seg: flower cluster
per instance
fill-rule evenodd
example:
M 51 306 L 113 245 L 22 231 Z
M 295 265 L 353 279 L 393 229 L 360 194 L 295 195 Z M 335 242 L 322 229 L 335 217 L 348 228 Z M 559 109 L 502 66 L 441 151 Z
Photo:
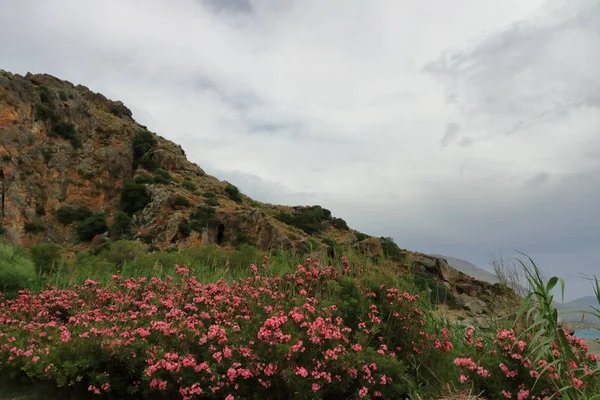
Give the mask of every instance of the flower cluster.
M 460 369 L 459 382 L 464 383 L 470 381 L 480 389 L 490 393 L 499 392 L 502 398 L 522 400 L 561 398 L 561 388 L 568 386 L 582 390 L 586 389 L 586 383 L 595 384 L 587 378 L 595 375 L 599 357 L 588 352 L 588 347 L 583 341 L 564 332 L 574 358 L 569 360 L 568 365 L 561 365 L 562 358 L 557 343 L 551 343 L 549 352 L 542 358 L 533 358 L 535 354 L 525 340 L 520 339 L 512 329 L 499 329 L 493 338 L 481 336 L 474 339 L 475 329 L 472 325 L 465 331 L 465 343 L 471 348 L 470 357 L 455 358 L 454 363 Z M 534 339 L 530 334 L 528 340 Z
M 428 332 L 416 296 L 383 286 L 374 290 L 362 284 L 344 258 L 343 268 L 323 267 L 309 259 L 293 273 L 283 276 L 266 276 L 268 257 L 260 267 L 251 266 L 254 276 L 229 283 L 222 280 L 208 284 L 200 283 L 187 268 L 175 266 L 175 277 L 129 278 L 113 275 L 113 283 L 105 285 L 89 280 L 71 290 L 48 289 L 38 294 L 22 291 L 14 300 L 0 298 L 0 372 L 22 371 L 34 379 L 54 381 L 59 386 L 78 385 L 97 395 L 107 393 L 118 398 L 138 398 L 158 394 L 170 398 L 263 398 L 317 397 L 326 392 L 330 398 L 401 398 L 413 385 L 405 360 L 425 354 L 448 353 L 452 347 L 447 330 Z

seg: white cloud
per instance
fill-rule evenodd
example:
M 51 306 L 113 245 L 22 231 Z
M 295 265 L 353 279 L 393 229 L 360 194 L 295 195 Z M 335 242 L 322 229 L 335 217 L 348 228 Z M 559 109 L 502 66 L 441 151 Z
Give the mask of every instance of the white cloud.
M 0 49 L 0 67 L 19 73 L 46 72 L 85 86 L 130 105 L 140 123 L 183 146 L 189 157 L 207 170 L 267 202 L 322 203 L 360 229 L 379 235 L 393 235 L 401 246 L 479 260 L 506 247 L 533 248 L 559 272 L 549 255 L 560 241 L 566 246 L 562 254 L 571 254 L 577 243 L 588 243 L 600 213 L 594 204 L 582 197 L 600 195 L 600 188 L 593 181 L 600 170 L 600 80 L 596 71 L 600 58 L 600 8 L 595 0 L 419 1 L 337 1 L 161 0 L 92 0 L 20 1 L 0 0 L 0 35 L 5 38 Z M 580 269 L 591 271 L 593 258 L 581 261 Z M 588 246 L 579 254 L 593 254 Z

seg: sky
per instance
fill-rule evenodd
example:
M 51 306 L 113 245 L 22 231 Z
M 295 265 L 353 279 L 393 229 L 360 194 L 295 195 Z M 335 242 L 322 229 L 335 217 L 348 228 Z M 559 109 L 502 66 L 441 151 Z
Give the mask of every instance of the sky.
M 567 299 L 591 294 L 591 286 L 580 275 L 600 272 L 600 0 L 328 0 L 0 0 L 0 68 L 16 73 L 48 73 L 124 102 L 133 111 L 135 119 L 156 133 L 183 146 L 189 158 L 208 173 L 237 185 L 245 193 L 262 202 L 293 205 L 322 205 L 360 231 L 377 236 L 391 236 L 401 248 L 462 258 L 487 269 L 491 259 L 519 257 L 515 250 L 526 253 L 548 274 L 567 279 Z

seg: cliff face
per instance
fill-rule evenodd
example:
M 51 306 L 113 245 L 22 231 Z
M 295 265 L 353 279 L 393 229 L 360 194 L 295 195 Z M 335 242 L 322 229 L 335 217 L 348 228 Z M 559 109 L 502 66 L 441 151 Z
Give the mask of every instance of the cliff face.
M 25 246 L 38 241 L 49 241 L 76 248 L 123 236 L 144 241 L 158 248 L 197 246 L 214 243 L 228 247 L 248 243 L 265 250 L 276 247 L 303 249 L 340 245 L 351 246 L 372 256 L 395 252 L 400 268 L 407 267 L 401 261 L 411 258 L 421 273 L 432 277 L 455 294 L 467 309 L 471 307 L 484 314 L 471 299 L 483 298 L 491 304 L 499 289 L 492 285 L 474 280 L 449 267 L 444 260 L 422 254 L 402 251 L 394 244 L 382 239 L 370 238 L 349 229 L 344 222 L 320 207 L 287 207 L 262 204 L 238 193 L 235 187 L 206 174 L 198 165 L 188 161 L 181 147 L 153 133 L 134 121 L 131 111 L 121 102 L 111 100 L 80 85 L 75 85 L 48 75 L 17 75 L 0 70 L 0 223 L 2 239 Z M 93 215 L 101 215 L 100 227 L 94 225 L 87 234 L 80 232 L 79 226 Z M 125 231 L 111 229 L 128 214 Z

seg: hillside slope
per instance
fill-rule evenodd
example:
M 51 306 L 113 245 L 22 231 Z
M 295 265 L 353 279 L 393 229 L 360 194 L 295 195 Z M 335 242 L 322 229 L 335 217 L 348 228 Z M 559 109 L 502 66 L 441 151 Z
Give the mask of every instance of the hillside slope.
M 397 263 L 399 273 L 406 271 L 410 262 L 416 272 L 446 287 L 465 304 L 476 298 L 485 300 L 492 311 L 498 306 L 494 299 L 507 293 L 504 288 L 474 279 L 452 268 L 442 259 L 401 249 L 389 238 L 374 238 L 350 229 L 342 219 L 333 217 L 329 211 L 319 206 L 289 207 L 259 203 L 240 193 L 235 186 L 206 174 L 201 167 L 189 161 L 181 147 L 157 135 L 135 121 L 130 110 L 122 102 L 109 100 L 85 87 L 42 74 L 21 76 L 0 70 L 0 239 L 27 247 L 36 242 L 55 242 L 74 252 L 121 238 L 143 241 L 156 249 L 174 249 L 214 244 L 230 249 L 247 243 L 265 251 L 278 248 L 306 253 L 316 249 L 352 248 L 374 259 L 384 257 Z
M 492 283 L 497 283 L 498 281 L 497 277 L 493 274 L 465 260 L 460 259 L 441 255 L 437 254 L 430 254 L 432 256 L 444 259 L 451 267 L 457 270 L 478 280 L 487 282 Z

